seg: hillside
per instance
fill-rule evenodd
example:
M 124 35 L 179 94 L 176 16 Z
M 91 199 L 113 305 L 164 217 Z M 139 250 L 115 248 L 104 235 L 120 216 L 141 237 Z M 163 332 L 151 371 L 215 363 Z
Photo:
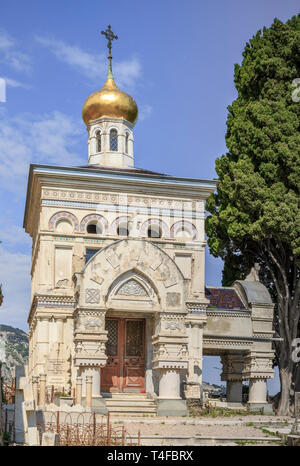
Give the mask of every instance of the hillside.
M 2 375 L 5 381 L 11 381 L 11 370 L 14 366 L 26 364 L 28 360 L 28 337 L 26 333 L 22 330 L 6 325 L 0 324 L 0 360 L 2 363 Z

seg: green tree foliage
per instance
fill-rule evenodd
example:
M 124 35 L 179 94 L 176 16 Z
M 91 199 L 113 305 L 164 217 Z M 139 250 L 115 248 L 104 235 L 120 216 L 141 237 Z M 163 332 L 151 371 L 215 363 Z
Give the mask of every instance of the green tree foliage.
M 281 399 L 278 412 L 287 414 L 290 410 L 289 391 L 292 385 L 295 368 L 291 362 L 292 341 L 297 335 L 299 320 L 300 274 L 300 219 L 299 198 L 300 176 L 300 84 L 300 51 L 300 14 L 285 23 L 275 19 L 271 27 L 258 32 L 246 45 L 241 65 L 235 64 L 234 80 L 238 95 L 228 110 L 226 141 L 228 152 L 216 160 L 216 169 L 219 179 L 217 192 L 208 199 L 206 207 L 210 214 L 205 222 L 210 250 L 213 255 L 224 259 L 223 285 L 230 285 L 236 279 L 244 278 L 256 261 L 261 267 L 261 279 L 269 289 L 276 305 L 275 327 L 285 342 L 276 344 L 276 362 L 279 366 L 281 382 Z

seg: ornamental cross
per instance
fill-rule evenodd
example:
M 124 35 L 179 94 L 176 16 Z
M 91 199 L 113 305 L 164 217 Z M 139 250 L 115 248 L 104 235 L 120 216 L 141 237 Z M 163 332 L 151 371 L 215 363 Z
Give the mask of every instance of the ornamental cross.
M 109 58 L 111 58 L 111 52 L 112 42 L 114 39 L 118 39 L 118 36 L 113 33 L 111 29 L 111 25 L 108 25 L 108 27 L 106 31 L 101 31 L 101 34 L 105 35 L 105 36 L 108 41 L 107 46 L 109 50 Z

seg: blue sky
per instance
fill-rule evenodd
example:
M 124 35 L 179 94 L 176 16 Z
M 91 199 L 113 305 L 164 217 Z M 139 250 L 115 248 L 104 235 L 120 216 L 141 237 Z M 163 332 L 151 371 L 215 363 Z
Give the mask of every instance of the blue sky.
M 26 321 L 29 308 L 31 242 L 22 229 L 28 167 L 31 162 L 67 165 L 78 165 L 87 163 L 87 133 L 81 118 L 82 105 L 87 96 L 102 86 L 106 75 L 107 50 L 104 38 L 99 32 L 109 24 L 119 37 L 113 48 L 113 69 L 117 85 L 135 97 L 141 115 L 135 129 L 135 166 L 173 175 L 209 179 L 216 177 L 214 160 L 226 151 L 225 140 L 227 106 L 237 97 L 233 82 L 234 63 L 240 63 L 245 43 L 263 26 L 270 26 L 275 16 L 284 22 L 299 12 L 299 0 L 224 0 L 205 2 L 198 0 L 107 1 L 101 0 L 71 0 L 44 2 L 37 0 L 11 1 L 1 3 L 0 46 L 0 76 L 6 80 L 6 102 L 0 102 L 0 241 L 0 280 L 3 284 L 5 300 L 0 310 L 0 322 L 27 329 Z M 220 286 L 222 263 L 207 254 L 206 283 Z M 219 380 L 215 370 L 215 381 Z

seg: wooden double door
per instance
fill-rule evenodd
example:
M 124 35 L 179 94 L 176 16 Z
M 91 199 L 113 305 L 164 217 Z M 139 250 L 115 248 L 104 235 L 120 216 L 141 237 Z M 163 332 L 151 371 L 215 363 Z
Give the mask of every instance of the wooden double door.
M 145 388 L 145 319 L 106 318 L 105 327 L 108 332 L 108 340 L 106 344 L 106 350 L 108 358 L 106 366 L 101 369 L 101 392 L 144 392 Z

